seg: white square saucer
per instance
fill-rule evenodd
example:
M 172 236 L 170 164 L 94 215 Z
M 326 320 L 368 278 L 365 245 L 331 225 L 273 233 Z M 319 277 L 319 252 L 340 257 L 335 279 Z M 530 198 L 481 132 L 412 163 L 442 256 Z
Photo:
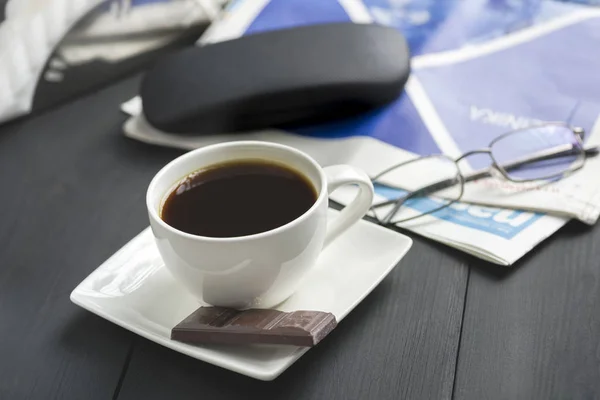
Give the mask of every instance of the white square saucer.
M 258 345 L 238 346 L 212 345 L 200 346 L 184 344 L 170 339 L 170 329 L 201 305 L 170 275 L 165 267 L 156 247 L 152 233 L 148 227 L 112 256 L 77 286 L 71 294 L 72 302 L 120 326 L 166 347 L 206 362 L 261 380 L 273 380 L 304 354 L 309 349 L 291 346 Z M 306 310 L 319 310 L 333 313 L 339 322 L 367 296 L 399 262 L 411 247 L 413 241 L 406 236 L 363 220 L 361 220 L 327 247 L 321 255 L 317 264 L 294 295 L 276 308 L 283 311 Z M 328 218 L 335 218 L 339 212 L 330 209 Z

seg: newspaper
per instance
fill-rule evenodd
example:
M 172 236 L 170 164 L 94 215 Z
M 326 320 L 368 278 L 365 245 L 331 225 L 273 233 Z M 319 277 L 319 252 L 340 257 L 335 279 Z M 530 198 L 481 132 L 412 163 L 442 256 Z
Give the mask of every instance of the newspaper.
M 592 74 L 600 65 L 588 65 L 600 61 L 589 60 L 573 75 L 564 73 L 570 65 L 554 65 L 543 72 L 539 67 L 556 61 L 557 50 L 564 60 L 577 60 L 577 54 L 587 54 L 581 49 L 592 49 L 594 34 L 600 27 L 600 11 L 558 3 L 544 9 L 535 18 L 515 12 L 517 19 L 524 18 L 531 23 L 506 36 L 507 26 L 499 28 L 486 19 L 488 9 L 482 9 L 480 22 L 494 30 L 472 35 L 470 41 L 443 34 L 444 24 L 433 25 L 435 40 L 423 41 L 423 30 L 412 31 L 398 15 L 422 27 L 436 18 L 462 26 L 461 1 L 449 1 L 443 6 L 427 9 L 422 1 L 405 2 L 401 5 L 377 1 L 360 1 L 254 0 L 233 2 L 220 22 L 213 24 L 200 41 L 200 45 L 234 38 L 244 34 L 305 24 L 333 21 L 376 22 L 396 26 L 405 33 L 413 51 L 413 72 L 406 87 L 406 93 L 398 101 L 382 110 L 348 121 L 286 132 L 274 130 L 196 137 L 174 135 L 156 130 L 144 120 L 139 99 L 134 99 L 123 105 L 123 110 L 131 115 L 124 128 L 125 134 L 134 139 L 159 145 L 191 149 L 229 140 L 266 140 L 290 145 L 308 153 L 323 165 L 342 163 L 354 165 L 373 175 L 393 164 L 421 155 L 442 152 L 454 157 L 473 148 L 486 147 L 494 137 L 509 130 L 548 120 L 563 120 L 588 130 L 587 146 L 600 143 L 600 87 L 594 87 Z M 563 180 L 543 187 L 518 186 L 493 178 L 467 184 L 463 201 L 435 214 L 401 225 L 411 231 L 498 264 L 510 265 L 566 223 L 569 218 L 577 218 L 587 223 L 594 223 L 600 213 L 600 179 L 594 176 L 599 167 L 600 157 L 588 159 L 585 169 Z M 353 195 L 352 188 L 342 188 L 333 194 L 333 200 L 346 204 Z M 503 74 L 498 71 L 513 71 L 518 67 L 527 73 L 513 85 L 514 74 Z M 389 190 L 378 186 L 376 201 L 394 196 Z M 553 45 L 554 53 L 547 52 L 549 43 L 565 43 L 564 49 Z M 441 16 L 434 14 L 445 10 L 450 14 Z

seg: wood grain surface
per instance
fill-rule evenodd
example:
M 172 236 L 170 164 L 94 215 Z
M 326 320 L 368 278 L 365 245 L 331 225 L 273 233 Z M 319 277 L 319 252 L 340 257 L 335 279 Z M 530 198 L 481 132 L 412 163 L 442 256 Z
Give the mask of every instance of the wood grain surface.
M 36 399 L 111 399 L 122 373 L 134 335 L 77 307 L 70 302 L 69 295 L 73 288 L 102 262 L 148 224 L 144 204 L 144 191 L 150 179 L 160 166 L 180 153 L 141 146 L 122 137 L 120 125 L 124 120 L 116 105 L 135 90 L 138 80 L 130 80 L 63 107 L 0 127 L 0 340 L 0 400 Z
M 415 237 L 415 245 L 398 267 L 350 314 L 330 336 L 273 382 L 260 382 L 178 354 L 128 332 L 69 303 L 70 291 L 102 262 L 148 224 L 143 198 L 150 179 L 162 166 L 182 152 L 144 145 L 124 138 L 120 129 L 125 118 L 118 110 L 119 103 L 137 92 L 138 79 L 132 78 L 62 107 L 0 126 L 0 386 L 0 400 L 41 399 L 245 399 L 252 395 L 280 399 L 600 399 L 600 229 L 571 223 L 511 269 L 494 266 L 429 241 Z
M 457 399 L 600 399 L 600 226 L 590 228 L 578 222 L 571 222 L 512 269 L 502 270 L 479 261 L 473 264 L 470 276 L 455 391 Z

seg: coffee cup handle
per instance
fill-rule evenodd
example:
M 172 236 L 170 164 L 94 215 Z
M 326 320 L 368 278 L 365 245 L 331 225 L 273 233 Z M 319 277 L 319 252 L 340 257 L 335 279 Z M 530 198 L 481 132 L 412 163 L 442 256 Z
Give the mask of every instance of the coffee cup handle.
M 360 190 L 352 202 L 346 206 L 334 220 L 329 222 L 327 233 L 325 238 L 324 247 L 327 246 L 342 233 L 359 220 L 368 212 L 372 204 L 374 193 L 373 185 L 370 179 L 364 171 L 348 165 L 336 165 L 323 168 L 327 179 L 328 194 L 329 195 L 338 188 L 345 185 L 357 185 Z

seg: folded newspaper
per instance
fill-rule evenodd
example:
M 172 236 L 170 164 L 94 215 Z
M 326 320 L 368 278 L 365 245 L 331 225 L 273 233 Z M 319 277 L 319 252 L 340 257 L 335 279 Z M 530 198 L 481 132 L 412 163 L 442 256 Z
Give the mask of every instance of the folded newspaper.
M 532 1 L 537 7 L 517 5 L 500 15 L 493 5 L 479 5 L 477 22 L 473 17 L 473 3 L 468 8 L 459 0 L 440 3 L 418 0 L 400 2 L 341 0 L 250 0 L 233 2 L 224 15 L 199 41 L 199 45 L 235 38 L 245 34 L 300 25 L 335 21 L 374 22 L 395 26 L 405 34 L 413 52 L 413 72 L 402 97 L 386 108 L 351 120 L 285 132 L 276 130 L 203 136 L 180 136 L 156 130 L 144 120 L 141 103 L 137 97 L 122 106 L 131 117 L 124 126 L 126 136 L 148 143 L 190 149 L 231 140 L 265 140 L 291 145 L 308 153 L 323 165 L 342 163 L 354 165 L 373 175 L 390 166 L 416 156 L 442 152 L 453 157 L 470 150 L 485 147 L 501 133 L 545 121 L 561 120 L 586 129 L 586 146 L 600 145 L 600 83 L 593 74 L 600 68 L 600 59 L 586 57 L 596 46 L 600 29 L 600 10 L 555 1 Z M 589 158 L 584 169 L 560 181 L 544 186 L 517 185 L 493 177 L 467 184 L 462 201 L 436 214 L 400 225 L 411 231 L 498 264 L 510 265 L 574 217 L 588 224 L 595 223 L 600 214 L 600 157 Z M 354 194 L 352 188 L 343 188 L 333 194 L 333 200 L 346 204 Z M 395 195 L 384 188 L 377 188 L 377 202 Z

